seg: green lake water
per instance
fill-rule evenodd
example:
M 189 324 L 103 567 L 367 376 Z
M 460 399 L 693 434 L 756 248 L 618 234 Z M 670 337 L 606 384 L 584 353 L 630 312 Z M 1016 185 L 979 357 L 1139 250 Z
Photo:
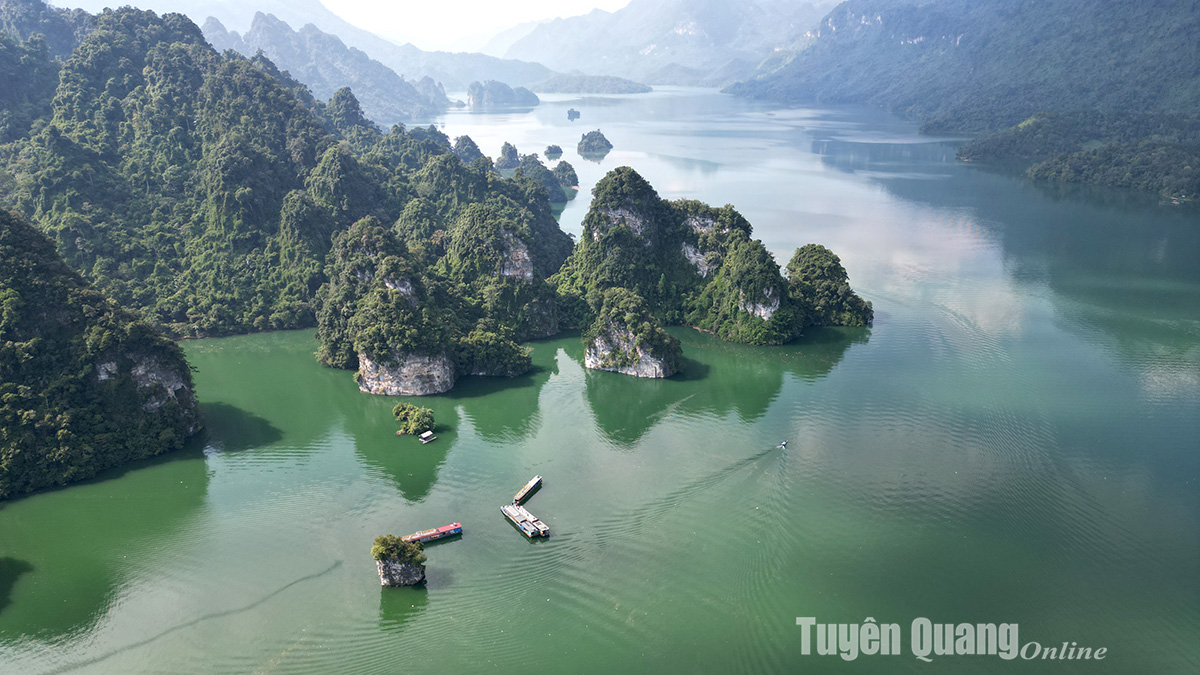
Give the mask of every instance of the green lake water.
M 1008 173 L 954 162 L 955 140 L 922 137 L 907 123 L 865 110 L 777 110 L 706 91 L 667 89 L 639 97 L 550 97 L 535 111 L 485 115 L 454 112 L 436 120 L 452 137 L 468 132 L 489 155 L 507 139 L 528 153 L 557 142 L 580 174 L 583 192 L 562 214 L 563 229 L 578 234 L 592 184 L 613 166 L 633 165 L 665 196 L 735 204 L 781 261 L 804 242 L 823 242 L 841 255 L 854 285 L 877 309 L 873 329 L 819 329 L 782 348 L 728 345 L 686 329 L 674 329 L 688 358 L 681 374 L 664 382 L 585 371 L 577 334 L 532 344 L 535 372 L 513 380 L 467 378 L 449 395 L 420 399 L 437 414 L 439 440 L 428 446 L 393 436 L 392 399 L 359 394 L 350 374 L 317 365 L 312 330 L 187 342 L 208 431 L 191 448 L 71 487 L 0 504 L 0 673 L 226 673 L 569 672 L 1195 673 L 1200 662 L 1200 216 L 1126 195 L 1044 190 Z M 1104 661 L 1050 662 L 962 656 L 915 660 L 908 647 L 909 624 L 919 616 L 940 622 L 1018 623 L 1021 641 L 1107 648 Z M 465 536 L 429 546 L 427 586 L 382 590 L 368 551 L 376 534 L 402 534 L 461 520 Z M 802 656 L 798 615 L 836 624 L 874 620 L 902 625 L 901 656 Z M 528 542 L 498 510 L 536 472 L 547 481 L 527 506 L 551 526 L 551 539 Z M 573 152 L 581 132 L 601 127 L 617 148 L 598 164 Z M 566 107 L 580 108 L 583 118 L 568 124 Z

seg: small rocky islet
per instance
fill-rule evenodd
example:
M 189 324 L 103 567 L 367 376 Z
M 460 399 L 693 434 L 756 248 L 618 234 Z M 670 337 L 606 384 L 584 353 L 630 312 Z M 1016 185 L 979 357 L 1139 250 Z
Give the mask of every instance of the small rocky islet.
M 371 550 L 371 555 L 375 560 L 382 587 L 413 586 L 424 583 L 426 579 L 425 568 L 426 557 L 423 551 L 423 545 L 418 542 L 406 542 L 400 537 L 388 534 L 376 538 Z

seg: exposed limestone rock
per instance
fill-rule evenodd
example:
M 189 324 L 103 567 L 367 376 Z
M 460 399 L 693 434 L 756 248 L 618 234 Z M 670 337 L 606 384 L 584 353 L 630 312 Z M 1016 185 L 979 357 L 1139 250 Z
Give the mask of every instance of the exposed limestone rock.
M 391 290 L 399 291 L 403 295 L 410 298 L 414 297 L 414 288 L 410 280 L 406 278 L 398 279 L 389 278 L 383 279 L 385 287 Z
M 749 303 L 743 294 L 739 308 L 752 314 L 766 321 L 770 319 L 779 308 L 781 303 L 779 291 L 772 287 L 764 290 L 763 295 L 765 302 Z
M 452 388 L 456 379 L 454 363 L 445 355 L 431 356 L 411 354 L 393 354 L 390 363 L 376 362 L 364 353 L 359 353 L 359 370 L 356 378 L 362 392 L 380 395 L 397 395 L 418 396 L 444 393 Z
M 647 220 L 640 214 L 624 207 L 613 209 L 606 209 L 601 212 L 608 222 L 608 227 L 604 228 L 604 232 L 619 225 L 626 225 L 634 234 L 643 239 L 643 244 L 648 246 L 652 243 L 647 235 L 649 224 Z M 593 239 L 598 241 L 602 234 L 599 227 L 593 231 Z
M 534 277 L 533 263 L 527 244 L 510 231 L 504 230 L 501 234 L 504 241 L 504 254 L 500 272 L 502 276 L 518 278 L 527 282 L 532 282 Z
M 190 399 L 192 395 L 187 383 L 178 371 L 163 367 L 158 360 L 151 357 L 143 357 L 136 360 L 132 369 L 131 374 L 139 388 L 151 388 L 155 390 L 143 404 L 143 408 L 149 412 L 155 412 L 169 399 L 174 399 L 186 397 Z
M 99 381 L 105 381 L 109 379 L 117 373 L 118 367 L 116 361 L 110 361 L 97 364 L 96 368 L 97 372 L 97 377 Z
M 715 231 L 717 223 L 714 218 L 692 215 L 686 218 L 684 223 L 694 231 L 700 234 Z M 727 228 L 722 232 L 728 232 Z
M 675 370 L 666 360 L 655 356 L 637 346 L 635 336 L 631 332 L 624 330 L 613 330 L 592 340 L 586 347 L 585 356 L 585 368 L 603 370 L 644 378 L 666 378 L 674 374 Z
M 384 560 L 377 560 L 377 568 L 381 581 L 381 585 L 386 587 L 407 586 L 417 585 L 425 582 L 426 578 L 424 565 L 410 562 L 400 562 L 394 558 Z
M 719 265 L 719 259 L 714 261 L 710 262 L 705 254 L 695 247 L 684 241 L 681 245 L 682 252 L 685 257 L 697 270 L 701 277 L 707 278 L 710 273 Z

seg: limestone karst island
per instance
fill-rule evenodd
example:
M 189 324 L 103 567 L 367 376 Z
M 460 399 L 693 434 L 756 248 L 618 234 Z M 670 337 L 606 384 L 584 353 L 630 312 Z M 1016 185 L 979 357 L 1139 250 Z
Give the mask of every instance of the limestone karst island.
M 1200 6 L 1191 0 L 758 0 L 618 0 L 383 2 L 379 1 L 0 0 L 0 673 L 351 673 L 437 672 L 824 673 L 967 672 L 1194 673 L 1200 641 L 1200 482 Z

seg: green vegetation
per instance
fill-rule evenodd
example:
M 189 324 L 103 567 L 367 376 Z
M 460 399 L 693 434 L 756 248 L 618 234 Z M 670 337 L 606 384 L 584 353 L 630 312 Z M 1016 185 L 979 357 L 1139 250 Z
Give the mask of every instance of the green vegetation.
M 34 37 L 18 47 L 25 55 L 0 74 L 24 81 L 53 77 L 49 88 L 21 90 L 29 105 L 5 105 L 41 117 L 29 123 L 6 117 L 8 133 L 20 136 L 0 149 L 0 197 L 52 237 L 65 261 L 114 299 L 177 335 L 203 336 L 315 325 L 322 303 L 317 292 L 328 280 L 325 263 L 336 235 L 367 216 L 390 226 L 406 248 L 400 258 L 415 266 L 433 266 L 444 252 L 451 226 L 469 204 L 487 202 L 526 235 L 530 258 L 549 275 L 569 252 L 571 240 L 559 230 L 542 188 L 529 179 L 502 180 L 480 156 L 463 167 L 447 137 L 435 129 L 397 126 L 384 134 L 366 119 L 352 92 L 342 88 L 323 104 L 260 54 L 251 60 L 212 51 L 194 25 L 178 14 L 163 17 L 128 8 L 96 15 L 82 43 L 59 68 Z M 353 341 L 337 340 L 321 349 L 325 362 L 352 366 Z M 344 333 L 354 312 L 347 310 L 340 320 L 323 328 Z M 389 311 L 378 293 L 364 302 L 374 312 Z M 459 138 L 459 155 L 477 149 L 469 139 Z M 429 293 L 452 296 L 456 290 L 432 285 Z M 349 289 L 331 281 L 330 298 Z M 467 317 L 458 333 L 466 334 L 476 321 Z
M 12 213 L 0 211 L 0 486 L 0 499 L 55 485 L 61 485 L 90 477 L 102 470 L 178 448 L 200 427 L 189 369 L 178 346 L 98 292 L 62 262 L 49 239 Z
M 586 158 L 590 159 L 594 158 L 599 159 L 604 157 L 613 147 L 610 141 L 602 134 L 600 130 L 595 130 L 583 134 L 580 141 L 577 146 L 577 150 L 580 155 Z
M 1194 199 L 1200 192 L 1200 132 L 1200 117 L 1187 115 L 1139 113 L 1044 113 L 1036 115 L 1015 126 L 982 136 L 961 146 L 958 157 L 965 159 L 1031 164 L 1027 174 L 1036 180 L 1064 183 L 1079 182 L 1157 192 L 1175 199 Z
M 546 146 L 544 153 L 547 158 L 551 160 L 556 160 L 562 156 L 563 152 L 562 148 L 555 144 Z
M 391 560 L 402 564 L 407 563 L 419 565 L 425 563 L 427 559 L 423 552 L 423 545 L 418 542 L 404 542 L 401 538 L 394 535 L 388 534 L 376 538 L 371 550 L 371 554 L 373 558 L 380 561 Z
M 476 143 L 467 135 L 457 137 L 454 141 L 453 152 L 464 164 L 471 164 L 477 160 L 485 157 Z
M 427 431 L 432 431 L 435 427 L 434 415 L 432 410 L 407 403 L 399 403 L 393 409 L 393 415 L 396 421 L 400 423 L 400 427 L 396 434 L 403 435 L 419 435 Z
M 332 367 L 356 369 L 362 355 L 384 368 L 421 356 L 451 360 L 458 374 L 514 376 L 530 369 L 529 353 L 518 342 L 556 334 L 562 325 L 593 327 L 598 317 L 627 328 L 645 344 L 670 352 L 660 325 L 689 323 L 729 339 L 761 344 L 788 340 L 801 330 L 805 298 L 792 294 L 762 244 L 750 239 L 750 225 L 729 206 L 718 210 L 696 202 L 665 202 L 630 168 L 614 171 L 597 185 L 579 246 L 557 226 L 550 200 L 561 203 L 579 179 L 566 161 L 550 172 L 535 154 L 521 157 L 507 142 L 495 167 L 468 137 L 451 140 L 434 127 L 379 129 L 367 119 L 352 91 L 341 87 L 324 103 L 264 56 L 217 55 L 187 18 L 124 8 L 85 20 L 79 45 L 60 65 L 38 37 L 0 37 L 0 80 L 15 86 L 0 93 L 14 111 L 2 120 L 12 140 L 0 146 L 0 196 L 51 238 L 63 260 L 115 301 L 176 335 L 202 336 L 317 325 L 318 360 Z M 185 412 L 166 416 L 155 450 L 179 444 Z M 612 148 L 599 130 L 583 137 L 580 150 Z M 121 458 L 147 455 L 149 445 L 130 440 Z M 162 345 L 153 355 L 168 371 L 179 364 Z M 128 335 L 154 334 L 128 314 Z M 66 480 L 87 470 L 74 468 L 45 480 Z M 495 171 L 504 165 L 516 169 L 510 179 Z M 845 320 L 845 313 L 831 312 L 821 320 Z M 148 428 L 135 419 L 125 429 Z
M 500 154 L 495 164 L 495 168 L 503 170 L 515 169 L 520 163 L 517 148 L 509 142 L 505 142 L 501 148 Z
M 579 111 L 573 108 L 569 108 L 567 112 L 568 121 L 572 121 L 576 119 L 580 118 L 581 114 Z
M 564 187 L 571 187 L 562 185 L 556 175 L 546 168 L 536 154 L 523 155 L 515 174 L 529 179 L 543 186 L 551 203 L 563 204 L 568 201 Z
M 871 303 L 863 300 L 852 291 L 848 282 L 848 276 L 838 256 L 825 247 L 817 244 L 808 244 L 796 250 L 787 266 L 791 297 L 802 308 L 808 325 L 866 326 L 872 324 L 874 315 Z
M 870 305 L 851 291 L 839 260 L 825 249 L 798 249 L 787 281 L 763 243 L 751 238 L 751 225 L 731 206 L 716 208 L 694 201 L 664 202 L 643 178 L 627 166 L 611 171 L 595 186 L 591 208 L 584 220 L 583 236 L 561 270 L 551 279 L 559 293 L 559 306 L 565 322 L 578 326 L 592 326 L 603 311 L 606 291 L 621 287 L 644 301 L 661 324 L 687 324 L 716 334 L 724 340 L 754 344 L 780 344 L 795 338 L 808 325 L 862 325 L 871 323 Z
M 528 372 L 532 366 L 530 350 L 517 344 L 512 338 L 511 332 L 501 329 L 492 322 L 484 322 L 484 327 L 477 328 L 459 341 L 458 366 L 461 373 L 477 375 L 514 377 Z M 493 330 L 486 330 L 489 326 Z
M 650 86 L 619 77 L 602 75 L 560 74 L 550 78 L 533 86 L 534 91 L 546 93 L 614 94 L 632 94 L 647 93 L 653 91 Z
M 572 165 L 565 160 L 561 160 L 556 165 L 552 171 L 560 186 L 564 189 L 576 188 L 579 184 L 579 179 Z

